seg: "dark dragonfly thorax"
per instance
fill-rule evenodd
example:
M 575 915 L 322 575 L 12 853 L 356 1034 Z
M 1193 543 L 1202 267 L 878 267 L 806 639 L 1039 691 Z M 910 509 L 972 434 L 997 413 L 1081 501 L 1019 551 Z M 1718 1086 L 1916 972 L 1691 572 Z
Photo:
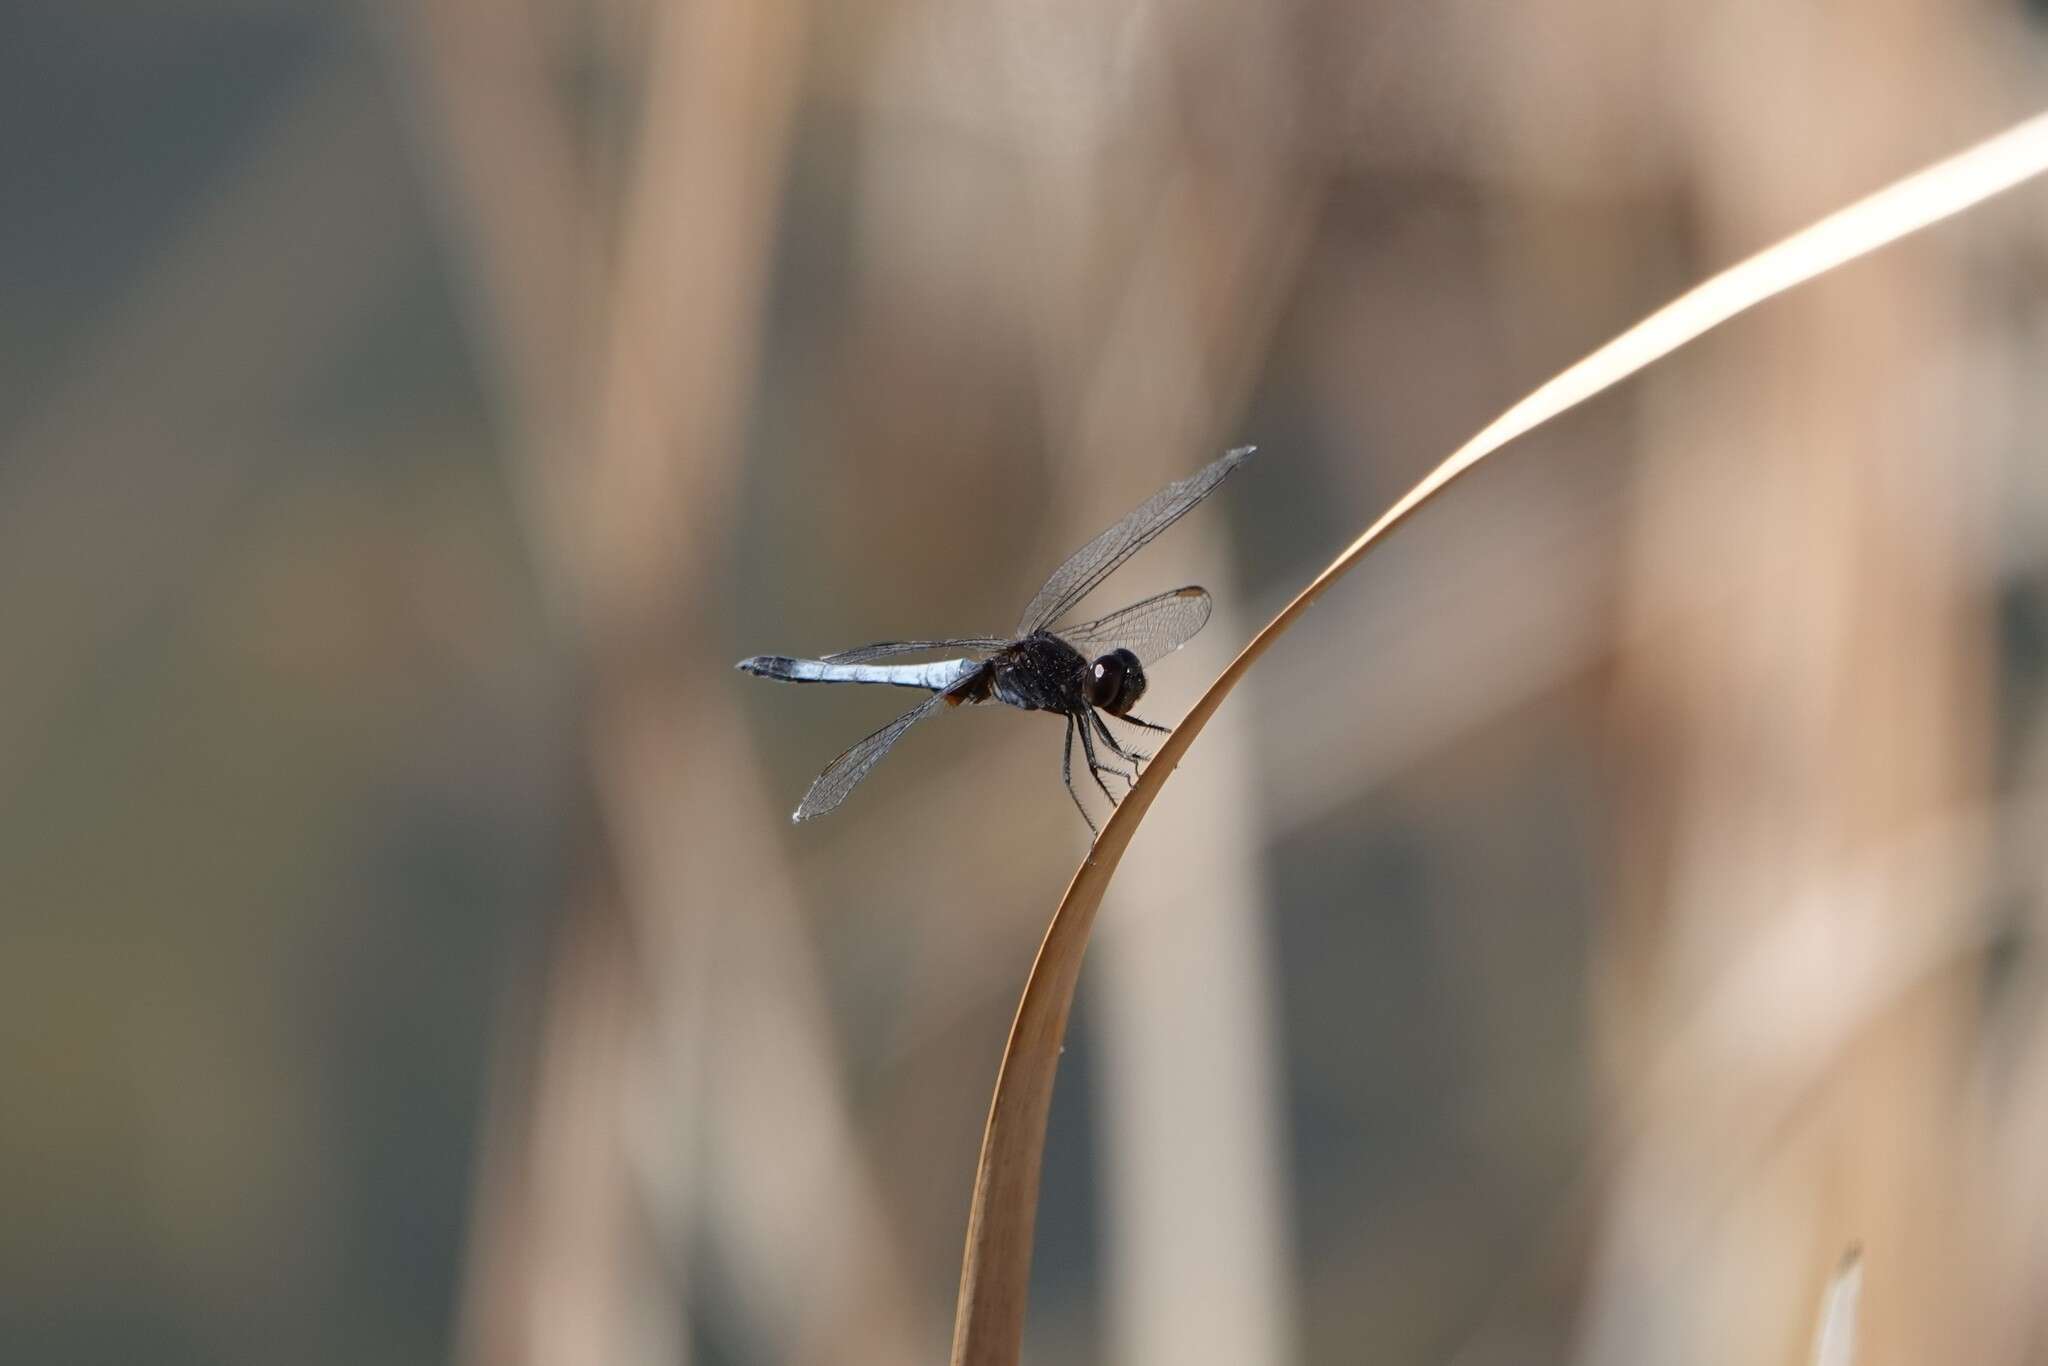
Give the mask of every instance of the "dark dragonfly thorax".
M 978 680 L 982 697 L 992 696 L 999 701 L 1021 709 L 1071 713 L 1083 706 L 1082 691 L 1089 663 L 1073 646 L 1049 632 L 1038 631 L 995 653 L 985 664 Z
M 1021 709 L 1083 715 L 1093 706 L 1121 717 L 1142 697 L 1148 684 L 1139 658 L 1127 649 L 1118 649 L 1091 660 L 1067 641 L 1049 631 L 1038 631 L 996 652 L 976 670 L 947 691 L 947 700 L 955 705 L 995 700 Z

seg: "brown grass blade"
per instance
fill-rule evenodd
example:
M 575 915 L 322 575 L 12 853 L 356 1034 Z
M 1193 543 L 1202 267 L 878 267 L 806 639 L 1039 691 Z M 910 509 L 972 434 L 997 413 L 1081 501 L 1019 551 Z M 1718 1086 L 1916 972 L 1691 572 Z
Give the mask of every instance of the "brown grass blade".
M 1056 910 L 1028 978 L 1001 1066 L 983 1142 L 967 1230 L 952 1356 L 954 1366 L 1012 1366 L 1021 1350 L 1044 1135 L 1064 1033 L 1090 932 L 1109 881 L 1161 787 L 1210 718 L 1249 669 L 1339 577 L 1455 480 L 1512 440 L 1614 385 L 1711 329 L 1774 296 L 2048 171 L 2048 114 L 2041 114 L 1838 211 L 1709 279 L 1614 338 L 1519 401 L 1435 468 L 1352 543 L 1244 647 L 1161 746 L 1140 780 L 1108 821 Z

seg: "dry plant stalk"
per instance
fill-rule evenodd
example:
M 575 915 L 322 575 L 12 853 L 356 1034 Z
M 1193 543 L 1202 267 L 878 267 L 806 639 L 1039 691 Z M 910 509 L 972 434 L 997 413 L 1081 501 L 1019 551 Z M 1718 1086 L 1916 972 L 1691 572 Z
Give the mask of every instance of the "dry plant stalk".
M 1852 1245 L 1838 1262 L 1825 1293 L 1815 1335 L 1812 1359 L 1813 1366 L 1854 1366 L 1858 1306 L 1863 1278 L 1860 1247 Z
M 981 1151 L 968 1223 L 951 1361 L 957 1366 L 1013 1366 L 1021 1351 L 1044 1137 L 1060 1052 L 1088 939 L 1110 879 L 1162 785 L 1213 714 L 1249 669 L 1336 580 L 1448 485 L 1511 441 L 1620 382 L 1688 342 L 1764 301 L 2048 171 L 2048 114 L 2038 115 L 1828 216 L 1688 291 L 1540 386 L 1454 452 L 1391 507 L 1259 631 L 1188 712 L 1105 825 L 1055 912 L 1028 978 L 1001 1064 Z

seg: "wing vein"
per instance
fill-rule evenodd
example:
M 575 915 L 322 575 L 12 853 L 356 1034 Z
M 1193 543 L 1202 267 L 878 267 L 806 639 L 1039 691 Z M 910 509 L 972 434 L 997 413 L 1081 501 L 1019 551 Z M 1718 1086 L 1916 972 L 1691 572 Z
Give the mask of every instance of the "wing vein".
M 947 693 L 941 690 L 851 747 L 832 762 L 814 782 L 792 817 L 793 821 L 806 821 L 827 813 L 839 805 L 910 727 L 930 713 L 946 699 Z
M 1203 628 L 1212 613 L 1212 599 L 1201 587 L 1189 586 L 1161 593 L 1090 622 L 1054 628 L 1056 633 L 1088 658 L 1123 648 L 1130 650 L 1147 666 L 1180 648 Z
M 1017 632 L 1020 637 L 1051 625 L 1129 559 L 1214 491 L 1257 448 L 1248 446 L 1231 450 L 1202 470 L 1159 491 L 1133 511 L 1071 555 L 1044 584 L 1025 611 Z

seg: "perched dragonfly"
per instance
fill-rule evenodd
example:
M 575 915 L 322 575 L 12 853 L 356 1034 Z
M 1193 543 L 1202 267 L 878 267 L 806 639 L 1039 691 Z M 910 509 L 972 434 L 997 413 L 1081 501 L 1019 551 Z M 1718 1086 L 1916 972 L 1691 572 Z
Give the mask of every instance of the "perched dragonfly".
M 738 670 L 779 681 L 886 685 L 928 690 L 932 696 L 836 758 L 815 781 L 791 818 L 800 822 L 825 814 L 840 804 L 908 729 L 943 705 L 997 701 L 1023 709 L 1059 713 L 1067 723 L 1062 779 L 1091 830 L 1099 832 L 1071 777 L 1074 739 L 1079 734 L 1089 774 L 1114 807 L 1118 799 L 1103 780 L 1106 773 L 1132 785 L 1137 764 L 1151 756 L 1119 742 L 1101 713 L 1152 731 L 1170 731 L 1131 712 L 1148 688 L 1145 668 L 1189 641 L 1207 622 L 1213 606 L 1208 592 L 1197 585 L 1170 590 L 1094 620 L 1060 627 L 1054 625 L 1118 568 L 1214 491 L 1256 448 L 1236 448 L 1196 474 L 1169 485 L 1068 558 L 1033 597 L 1013 635 L 876 643 L 814 659 L 759 655 L 738 662 Z M 969 650 L 974 656 L 906 664 L 875 663 L 897 655 Z M 1095 745 L 1098 737 L 1112 754 L 1132 765 L 1131 772 L 1102 759 Z

